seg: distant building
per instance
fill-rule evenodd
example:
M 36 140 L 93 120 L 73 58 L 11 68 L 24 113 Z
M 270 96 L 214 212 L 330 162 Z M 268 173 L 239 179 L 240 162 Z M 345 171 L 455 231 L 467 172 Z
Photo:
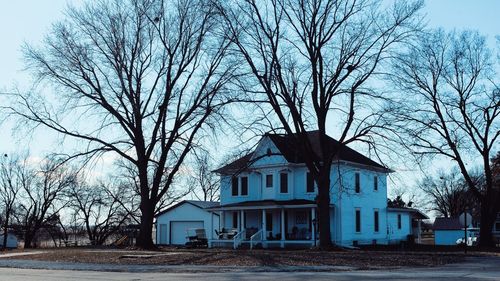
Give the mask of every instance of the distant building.
M 16 235 L 12 233 L 8 233 L 7 240 L 7 248 L 17 248 L 18 246 L 18 240 Z M 4 238 L 4 234 L 0 235 L 0 248 L 3 248 Z
M 459 218 L 436 218 L 433 225 L 434 235 L 434 239 L 435 245 L 456 245 L 457 240 L 464 237 L 464 230 L 465 226 L 460 220 Z M 467 227 L 471 228 L 472 226 L 471 224 Z

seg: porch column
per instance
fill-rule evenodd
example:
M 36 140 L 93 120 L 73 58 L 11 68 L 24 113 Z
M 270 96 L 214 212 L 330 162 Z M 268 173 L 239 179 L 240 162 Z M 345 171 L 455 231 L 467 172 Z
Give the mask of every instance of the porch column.
M 417 240 L 420 245 L 421 243 L 421 230 L 422 232 L 421 227 L 421 219 L 419 219 L 418 222 L 418 229 Z
M 316 227 L 317 221 L 315 225 L 314 220 L 316 220 L 316 214 L 315 209 L 313 206 L 311 209 L 311 224 L 312 228 L 311 235 L 311 239 L 313 242 L 315 246 L 316 244 Z
M 211 224 L 209 239 L 213 239 L 214 231 L 214 221 L 213 216 L 214 218 L 214 212 L 210 212 Z
M 225 228 L 225 211 L 221 211 L 220 216 L 219 231 L 222 231 L 223 228 Z
M 285 210 L 283 207 L 281 210 L 281 247 L 284 248 L 285 244 L 285 236 L 286 232 L 285 225 Z
M 266 247 L 264 241 L 266 241 L 267 237 L 267 233 L 266 226 L 267 225 L 266 220 L 266 210 L 264 209 L 262 209 L 262 221 L 261 219 L 262 225 L 262 242 L 263 240 L 262 247 L 264 248 Z
M 245 229 L 245 221 L 244 210 L 241 210 L 240 213 L 240 231 L 246 230 Z

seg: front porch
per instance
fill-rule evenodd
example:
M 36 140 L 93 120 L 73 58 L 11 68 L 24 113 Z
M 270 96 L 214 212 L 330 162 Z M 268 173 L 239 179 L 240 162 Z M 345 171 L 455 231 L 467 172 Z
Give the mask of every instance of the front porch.
M 278 247 L 283 248 L 290 246 L 307 247 L 315 246 L 317 242 L 316 219 L 316 204 L 308 200 L 290 200 L 286 201 L 264 200 L 266 201 L 244 202 L 224 205 L 209 210 L 220 212 L 220 229 L 211 237 L 215 238 L 209 240 L 209 247 L 230 247 L 237 248 L 241 246 L 248 246 L 250 249 L 254 247 L 259 246 L 266 248 Z

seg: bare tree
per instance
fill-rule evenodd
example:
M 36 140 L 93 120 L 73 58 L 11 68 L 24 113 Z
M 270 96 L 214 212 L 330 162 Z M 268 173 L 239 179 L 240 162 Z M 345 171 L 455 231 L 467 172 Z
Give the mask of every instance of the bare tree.
M 20 181 L 22 186 L 19 203 L 19 220 L 23 227 L 24 235 L 25 248 L 30 248 L 35 246 L 36 238 L 38 232 L 45 224 L 55 216 L 58 216 L 60 210 L 64 208 L 66 204 L 61 200 L 66 189 L 75 184 L 76 178 L 76 172 L 54 159 L 47 158 L 41 163 L 39 170 L 26 165 L 19 172 Z
M 192 192 L 197 199 L 204 201 L 218 201 L 220 196 L 220 184 L 219 179 L 216 174 L 211 171 L 215 169 L 213 164 L 213 160 L 210 155 L 206 150 L 203 150 L 195 155 L 195 162 L 192 168 L 193 170 L 193 174 L 188 182 L 193 188 Z
M 4 154 L 1 160 L 0 169 L 0 198 L 3 209 L 3 235 L 3 248 L 5 249 L 7 246 L 7 242 L 9 226 L 11 222 L 11 217 L 15 209 L 16 204 L 18 195 L 21 188 L 19 173 L 22 163 L 20 163 L 20 158 L 16 156 L 10 157 L 6 154 Z
M 427 176 L 418 183 L 419 189 L 423 191 L 429 200 L 430 210 L 436 211 L 439 216 L 448 217 L 457 217 L 467 210 L 469 212 L 478 210 L 479 205 L 476 198 L 469 192 L 468 187 L 459 170 L 453 170 L 448 173 L 440 171 L 436 177 Z M 480 181 L 479 177 L 474 181 Z
M 117 232 L 124 223 L 130 220 L 129 213 L 120 202 L 124 200 L 124 194 L 116 193 L 117 190 L 103 182 L 97 184 L 89 185 L 81 180 L 72 189 L 68 190 L 67 196 L 68 204 L 74 210 L 78 220 L 80 220 L 84 226 L 88 237 L 92 245 L 103 245 L 109 237 Z
M 232 6 L 220 9 L 224 15 L 236 49 L 247 68 L 239 86 L 255 100 L 265 100 L 268 104 L 259 109 L 263 116 L 277 117 L 278 130 L 291 136 L 299 146 L 301 155 L 318 187 L 318 199 L 320 247 L 327 248 L 331 246 L 330 227 L 330 175 L 331 165 L 337 151 L 329 145 L 327 130 L 338 132 L 338 141 L 343 145 L 359 140 L 371 143 L 370 133 L 381 126 L 377 105 L 384 98 L 370 86 L 370 81 L 384 62 L 389 58 L 391 49 L 406 40 L 419 29 L 417 14 L 423 5 L 422 1 L 399 1 L 391 7 L 382 7 L 382 1 L 368 0 L 315 1 L 311 0 L 271 0 L 265 1 L 243 0 Z M 315 154 L 306 132 L 314 128 L 318 128 L 321 154 Z M 264 120 L 275 127 L 276 122 L 270 122 L 268 117 Z
M 20 116 L 29 123 L 49 128 L 65 136 L 80 141 L 82 149 L 71 156 L 97 157 L 108 152 L 114 153 L 135 168 L 139 185 L 141 221 L 138 245 L 147 248 L 154 247 L 152 240 L 153 215 L 158 204 L 167 193 L 186 156 L 195 146 L 199 136 L 206 129 L 212 130 L 226 100 L 225 86 L 232 76 L 234 65 L 225 60 L 229 39 L 221 36 L 220 21 L 212 3 L 200 0 L 177 1 L 117 0 L 100 0 L 89 2 L 81 8 L 70 8 L 64 21 L 56 23 L 41 48 L 26 46 L 24 50 L 28 67 L 40 81 L 47 82 L 39 84 L 52 86 L 57 90 L 55 99 L 39 91 L 28 94 L 20 94 L 16 104 L 9 108 L 13 115 Z
M 401 94 L 396 99 L 391 123 L 396 127 L 402 143 L 414 153 L 419 161 L 438 155 L 452 160 L 458 167 L 469 189 L 481 204 L 481 218 L 480 243 L 483 247 L 492 245 L 492 229 L 495 218 L 500 206 L 500 190 L 493 185 L 492 171 L 489 162 L 498 144 L 498 138 L 500 134 L 500 89 L 495 82 L 496 76 L 493 58 L 484 37 L 475 32 L 445 33 L 442 29 L 425 34 L 410 48 L 399 55 L 393 67 L 392 81 Z M 475 165 L 478 160 L 484 179 L 484 186 L 474 180 L 470 163 Z

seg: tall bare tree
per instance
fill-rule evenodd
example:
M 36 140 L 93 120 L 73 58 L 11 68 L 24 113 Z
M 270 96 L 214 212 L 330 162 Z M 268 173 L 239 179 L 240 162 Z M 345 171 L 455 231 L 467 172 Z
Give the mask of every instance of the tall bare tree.
M 306 165 L 318 186 L 318 199 L 320 247 L 327 248 L 331 246 L 330 223 L 330 169 L 336 152 L 329 144 L 327 131 L 334 131 L 342 146 L 359 139 L 370 143 L 370 133 L 381 125 L 377 113 L 377 103 L 384 98 L 370 87 L 370 81 L 377 73 L 381 65 L 389 58 L 391 49 L 406 40 L 419 29 L 418 12 L 423 5 L 422 1 L 397 1 L 392 7 L 382 7 L 382 1 L 372 0 L 269 0 L 265 1 L 243 0 L 221 9 L 234 42 L 237 52 L 247 67 L 239 86 L 256 100 L 264 99 L 267 103 L 262 115 L 278 119 L 278 129 L 294 138 L 299 147 Z M 306 131 L 318 129 L 322 155 L 317 155 L 313 150 Z
M 392 124 L 396 127 L 403 143 L 421 160 L 438 155 L 452 160 L 458 167 L 469 189 L 479 201 L 481 205 L 481 218 L 480 243 L 483 247 L 492 245 L 492 229 L 496 214 L 500 209 L 500 190 L 494 187 L 490 159 L 498 146 L 498 138 L 500 134 L 500 90 L 492 52 L 488 47 L 484 37 L 476 32 L 448 33 L 441 30 L 427 32 L 409 49 L 399 55 L 394 65 L 392 78 L 394 85 L 400 92 L 394 107 Z M 484 184 L 478 184 L 471 173 L 477 161 L 481 168 Z
M 88 2 L 81 8 L 69 8 L 66 20 L 56 23 L 40 49 L 28 45 L 24 49 L 28 67 L 43 85 L 53 86 L 56 94 L 50 97 L 42 91 L 19 95 L 16 104 L 9 108 L 13 114 L 23 117 L 27 122 L 49 128 L 69 138 L 78 139 L 81 149 L 72 156 L 96 157 L 109 152 L 115 153 L 135 169 L 139 185 L 141 222 L 138 245 L 147 248 L 154 247 L 152 240 L 153 215 L 157 205 L 168 191 L 187 154 L 191 151 L 197 142 L 197 137 L 206 129 L 215 129 L 214 123 L 226 100 L 225 86 L 232 76 L 232 65 L 224 59 L 230 38 L 221 36 L 220 21 L 212 3 L 200 0 L 174 1 L 120 0 L 100 0 Z

